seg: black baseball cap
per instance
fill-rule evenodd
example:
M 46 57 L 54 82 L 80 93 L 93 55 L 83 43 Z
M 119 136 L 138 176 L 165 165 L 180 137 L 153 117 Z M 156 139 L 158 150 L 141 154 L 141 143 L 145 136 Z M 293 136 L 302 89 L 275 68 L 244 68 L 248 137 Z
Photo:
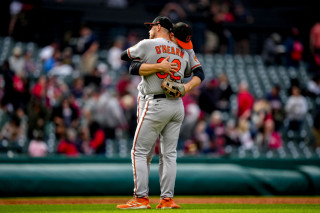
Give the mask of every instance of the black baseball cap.
M 185 49 L 193 49 L 193 45 L 191 41 L 192 33 L 192 29 L 188 24 L 181 22 L 177 22 L 179 23 L 174 24 L 173 28 L 173 32 L 175 37 L 176 38 L 179 45 L 180 46 Z
M 174 31 L 173 30 L 173 25 L 171 21 L 168 17 L 163 16 L 160 16 L 156 17 L 153 21 L 153 22 L 149 23 L 151 22 L 145 22 L 144 24 L 148 29 L 149 31 L 152 27 L 153 26 L 159 24 L 163 27 L 167 29 L 170 32 Z

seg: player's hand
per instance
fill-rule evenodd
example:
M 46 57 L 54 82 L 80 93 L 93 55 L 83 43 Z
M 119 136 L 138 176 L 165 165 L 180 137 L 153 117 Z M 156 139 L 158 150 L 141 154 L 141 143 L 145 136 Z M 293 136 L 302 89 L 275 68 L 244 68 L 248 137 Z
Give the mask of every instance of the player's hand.
M 173 63 L 168 61 L 170 57 L 169 55 L 168 57 L 167 57 L 163 60 L 162 61 L 159 65 L 160 67 L 160 71 L 164 72 L 165 73 L 169 73 L 169 74 L 173 72 L 177 72 L 178 67 L 177 63 Z

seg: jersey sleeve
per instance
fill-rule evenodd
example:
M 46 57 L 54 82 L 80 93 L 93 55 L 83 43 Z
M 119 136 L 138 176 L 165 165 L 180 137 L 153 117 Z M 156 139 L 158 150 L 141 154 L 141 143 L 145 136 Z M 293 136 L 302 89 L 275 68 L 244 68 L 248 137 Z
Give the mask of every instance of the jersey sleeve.
M 201 66 L 200 62 L 199 62 L 193 49 L 188 49 L 190 50 L 186 50 L 189 55 L 190 70 L 189 68 L 188 72 L 185 72 L 185 77 L 190 77 L 192 73 L 192 71 L 196 68 Z
M 137 44 L 127 49 L 127 53 L 130 59 L 133 60 L 139 60 L 143 58 L 145 58 L 145 54 L 148 52 L 148 48 L 149 44 L 148 39 L 144 39 Z

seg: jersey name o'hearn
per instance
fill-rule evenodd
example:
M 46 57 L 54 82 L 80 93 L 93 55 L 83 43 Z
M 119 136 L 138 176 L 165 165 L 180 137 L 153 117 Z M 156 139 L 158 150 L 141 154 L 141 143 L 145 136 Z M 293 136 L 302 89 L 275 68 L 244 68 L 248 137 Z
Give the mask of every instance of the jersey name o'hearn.
M 167 45 L 158 45 L 160 46 L 155 46 L 155 49 L 158 55 L 159 54 L 164 53 L 176 55 L 182 58 L 183 58 L 184 54 L 184 51 L 180 50 L 182 49 L 177 48 Z

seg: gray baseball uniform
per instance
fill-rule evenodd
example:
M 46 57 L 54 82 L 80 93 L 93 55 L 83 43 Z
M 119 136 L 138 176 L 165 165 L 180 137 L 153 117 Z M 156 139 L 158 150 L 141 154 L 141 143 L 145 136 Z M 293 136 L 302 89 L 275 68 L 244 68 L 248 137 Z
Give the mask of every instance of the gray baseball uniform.
M 176 172 L 176 148 L 181 125 L 184 117 L 184 110 L 181 98 L 176 99 L 164 98 L 158 98 L 154 95 L 164 94 L 161 87 L 162 80 L 169 74 L 163 73 L 157 73 L 146 76 L 142 76 L 142 80 L 138 87 L 139 92 L 144 99 L 145 103 L 143 107 L 138 107 L 140 109 L 137 129 L 135 135 L 131 154 L 132 160 L 135 186 L 134 191 L 135 196 L 141 197 L 148 196 L 148 184 L 149 178 L 148 159 L 152 149 L 158 136 L 162 136 L 161 150 L 163 158 L 163 164 L 162 175 L 160 180 L 161 190 L 161 197 L 173 197 Z M 170 57 L 169 61 L 173 62 L 178 64 L 178 71 L 170 76 L 178 82 L 183 82 L 185 71 L 191 69 L 188 53 L 172 42 L 162 38 L 147 39 L 140 42 L 136 45 L 128 49 L 128 56 L 132 59 L 139 59 L 141 62 L 150 64 L 159 63 L 169 55 Z
M 197 67 L 201 66 L 201 65 L 197 59 L 193 49 L 189 49 L 191 50 L 185 50 L 189 55 L 189 60 L 191 68 L 191 69 L 186 70 L 184 74 L 184 77 L 190 77 L 192 73 L 193 69 L 197 68 Z M 138 107 L 137 108 L 137 118 L 138 124 L 140 119 L 140 118 L 147 100 L 140 92 L 137 98 Z M 160 151 L 159 156 L 159 172 L 160 182 L 163 189 L 160 190 L 165 193 L 165 188 L 166 184 L 161 182 L 164 180 L 162 176 L 163 172 L 163 156 L 161 152 L 162 151 Z M 148 175 L 150 170 L 150 165 L 154 151 L 155 143 L 154 144 L 147 156 L 147 161 Z M 160 150 L 161 150 L 161 144 L 163 144 L 164 137 L 160 134 Z M 163 192 L 161 196 L 162 198 L 166 196 L 168 196 L 164 193 Z

